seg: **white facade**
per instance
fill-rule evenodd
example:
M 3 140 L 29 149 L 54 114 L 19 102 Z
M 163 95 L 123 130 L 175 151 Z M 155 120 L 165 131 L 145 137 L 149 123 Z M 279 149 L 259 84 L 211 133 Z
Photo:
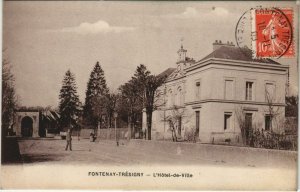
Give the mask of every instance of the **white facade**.
M 177 133 L 179 137 L 183 139 L 187 136 L 189 132 L 198 132 L 197 136 L 197 140 L 204 143 L 219 142 L 224 142 L 229 139 L 232 142 L 241 142 L 241 132 L 237 117 L 242 116 L 251 122 L 251 127 L 257 129 L 272 130 L 278 132 L 282 132 L 284 127 L 279 125 L 284 122 L 285 106 L 285 97 L 288 74 L 288 67 L 277 63 L 271 60 L 254 60 L 247 58 L 243 60 L 244 55 L 238 56 L 238 54 L 243 54 L 239 48 L 235 47 L 231 44 L 218 44 L 212 54 L 197 62 L 191 62 L 181 58 L 180 50 L 187 51 L 182 48 L 178 51 L 181 61 L 177 62 L 178 67 L 169 75 L 166 82 L 159 90 L 165 93 L 160 100 L 165 104 L 153 113 L 152 128 L 152 139 L 171 139 L 171 133 L 170 126 L 166 118 L 176 114 L 182 115 L 181 122 L 177 124 Z M 273 106 L 272 111 L 276 111 L 276 118 L 272 119 L 272 125 L 270 125 L 270 119 L 268 118 L 271 112 L 270 106 Z M 146 122 L 144 115 L 143 121 Z

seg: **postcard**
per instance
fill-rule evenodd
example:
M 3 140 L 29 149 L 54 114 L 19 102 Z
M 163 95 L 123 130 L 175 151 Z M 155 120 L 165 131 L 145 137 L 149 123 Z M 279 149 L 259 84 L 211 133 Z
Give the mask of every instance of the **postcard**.
M 1 152 L 1 189 L 73 189 L 110 190 L 297 190 L 298 141 L 299 15 L 299 2 L 295 1 L 192 1 L 186 2 L 172 1 L 3 1 L 3 8 Z

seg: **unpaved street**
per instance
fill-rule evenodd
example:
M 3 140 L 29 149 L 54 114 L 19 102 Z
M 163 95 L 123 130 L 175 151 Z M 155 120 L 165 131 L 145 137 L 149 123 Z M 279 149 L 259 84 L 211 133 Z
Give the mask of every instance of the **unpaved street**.
M 114 141 L 100 141 L 93 143 L 88 140 L 81 139 L 79 142 L 75 136 L 73 139 L 73 151 L 65 151 L 65 147 L 66 141 L 58 139 L 25 139 L 19 140 L 19 145 L 22 158 L 22 162 L 2 166 L 2 186 L 7 189 L 23 188 L 24 189 L 65 188 L 88 189 L 105 189 L 166 189 L 183 190 L 187 189 L 218 190 L 292 190 L 296 189 L 296 185 L 297 171 L 296 166 L 280 167 L 272 165 L 268 166 L 261 166 L 260 161 L 255 164 L 244 164 L 242 160 L 242 155 L 228 160 L 221 160 L 218 158 L 204 158 L 198 155 L 186 155 L 195 153 L 193 148 L 188 153 L 184 153 L 183 149 L 177 148 L 169 149 L 170 143 L 154 143 L 161 147 L 149 147 L 149 143 L 143 143 L 147 145 L 132 145 L 132 143 L 121 141 L 118 147 Z M 160 174 L 189 174 L 193 177 L 185 178 L 174 178 L 156 177 Z M 97 176 L 96 173 L 108 174 L 123 172 L 121 176 Z M 132 177 L 124 176 L 127 172 L 134 173 L 143 174 L 143 177 Z M 200 144 L 190 144 L 191 149 L 195 145 Z M 210 150 L 209 153 L 214 152 Z

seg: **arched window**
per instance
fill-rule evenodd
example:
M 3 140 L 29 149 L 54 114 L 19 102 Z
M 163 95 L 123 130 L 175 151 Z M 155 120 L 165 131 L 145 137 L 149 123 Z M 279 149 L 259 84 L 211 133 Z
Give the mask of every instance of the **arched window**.
M 176 97 L 176 105 L 180 106 L 180 99 L 181 91 L 181 87 L 179 87 L 177 88 Z
M 183 95 L 183 91 L 181 87 L 178 87 L 176 97 L 176 103 L 178 106 L 182 106 L 183 104 L 183 98 L 184 100 Z
M 182 89 L 180 96 L 180 105 L 184 105 L 184 91 Z

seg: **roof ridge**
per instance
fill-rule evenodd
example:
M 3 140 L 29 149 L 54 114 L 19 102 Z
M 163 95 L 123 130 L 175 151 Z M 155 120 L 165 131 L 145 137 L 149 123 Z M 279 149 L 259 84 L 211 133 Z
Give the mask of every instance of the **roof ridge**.
M 211 53 L 204 57 L 200 60 L 198 61 L 202 61 L 205 60 L 209 58 L 216 58 L 227 59 L 245 61 L 252 61 L 256 62 L 281 65 L 281 64 L 269 58 L 252 58 L 252 50 L 247 47 L 243 48 L 239 47 L 237 47 L 222 45 L 222 46 L 211 52 Z M 242 50 L 244 49 L 245 51 Z

